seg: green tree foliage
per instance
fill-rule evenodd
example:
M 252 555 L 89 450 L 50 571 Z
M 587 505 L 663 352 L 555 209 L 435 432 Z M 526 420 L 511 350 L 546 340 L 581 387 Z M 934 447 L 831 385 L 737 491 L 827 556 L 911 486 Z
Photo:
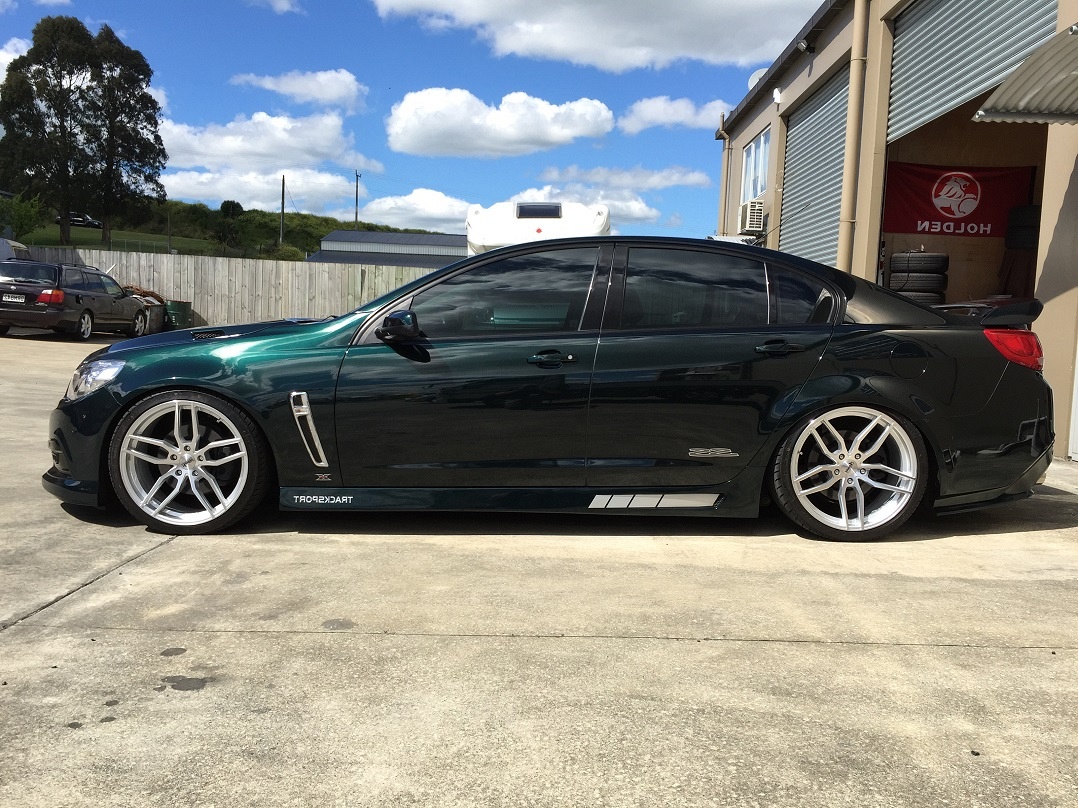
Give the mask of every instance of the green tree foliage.
M 102 240 L 109 240 L 110 220 L 123 206 L 141 198 L 164 198 L 159 176 L 167 158 L 158 130 L 160 107 L 147 91 L 152 72 L 140 53 L 124 45 L 106 25 L 95 38 L 77 17 L 44 17 L 34 28 L 32 45 L 26 54 L 12 61 L 0 91 L 0 123 L 5 131 L 0 143 L 0 182 L 16 191 L 37 196 L 61 215 L 61 241 L 69 242 L 69 226 L 65 215 L 71 210 L 89 210 L 103 220 Z
M 89 100 L 89 117 L 100 125 L 99 136 L 87 142 L 92 159 L 90 175 L 103 226 L 102 241 L 109 242 L 111 217 L 129 200 L 144 197 L 164 199 L 165 191 L 158 178 L 166 163 L 167 154 L 159 133 L 160 105 L 148 92 L 153 73 L 142 54 L 124 44 L 107 25 L 103 25 L 94 40 L 93 78 Z
M 93 40 L 85 26 L 74 17 L 46 17 L 39 21 L 33 30 L 33 43 L 28 52 L 10 63 L 5 81 L 0 88 L 0 124 L 5 128 L 0 144 L 0 180 L 13 191 L 38 195 L 62 215 L 62 240 L 68 241 L 67 211 L 84 209 L 89 199 L 89 186 L 86 180 L 91 165 L 85 144 L 92 130 L 88 114 L 93 56 Z
M 37 197 L 29 199 L 23 199 L 20 195 L 10 199 L 0 197 L 0 225 L 11 225 L 13 237 L 17 240 L 36 229 L 44 220 L 44 209 Z

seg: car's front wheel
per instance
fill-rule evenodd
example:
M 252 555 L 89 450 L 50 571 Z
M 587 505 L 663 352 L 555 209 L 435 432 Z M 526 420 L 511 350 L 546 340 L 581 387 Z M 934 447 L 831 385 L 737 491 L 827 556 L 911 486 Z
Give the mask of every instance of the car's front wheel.
M 214 396 L 193 391 L 168 391 L 145 398 L 123 416 L 114 434 L 109 451 L 110 476 L 118 497 L 131 514 L 157 532 L 181 534 L 205 533 L 223 529 L 248 515 L 264 497 L 270 479 L 269 454 L 264 440 L 252 420 L 236 406 Z
M 880 538 L 903 524 L 917 510 L 926 489 L 929 467 L 925 445 L 917 429 L 907 419 L 867 406 L 844 406 L 803 419 L 781 444 L 772 464 L 772 485 L 776 502 L 788 517 L 811 533 L 833 540 L 864 541 Z

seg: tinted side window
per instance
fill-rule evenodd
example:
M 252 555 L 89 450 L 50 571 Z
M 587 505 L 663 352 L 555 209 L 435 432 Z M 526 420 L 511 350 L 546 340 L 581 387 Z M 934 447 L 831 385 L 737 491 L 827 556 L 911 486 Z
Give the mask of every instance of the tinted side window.
M 771 299 L 771 324 L 790 325 L 798 325 L 812 323 L 826 323 L 830 321 L 835 303 L 833 295 L 822 283 L 815 279 L 784 268 L 771 266 L 769 272 Z
M 115 297 L 122 297 L 124 294 L 122 287 L 113 279 L 107 276 L 96 276 L 103 285 L 107 293 Z
M 664 248 L 633 248 L 629 251 L 624 304 L 620 327 L 624 329 L 663 329 L 683 327 L 737 327 L 766 325 L 768 321 L 768 305 L 765 268 L 761 262 L 714 252 Z
M 415 296 L 412 305 L 423 333 L 428 337 L 463 336 L 505 333 L 574 331 L 578 329 L 590 288 L 598 254 L 597 246 L 541 252 L 494 261 L 453 277 Z
M 89 291 L 97 293 L 103 293 L 106 291 L 101 279 L 101 276 L 91 273 L 84 273 L 85 280 L 85 284 L 84 288 Z
M 62 271 L 62 280 L 61 284 L 62 288 L 76 290 L 86 290 L 87 288 L 83 274 L 81 270 L 65 268 Z

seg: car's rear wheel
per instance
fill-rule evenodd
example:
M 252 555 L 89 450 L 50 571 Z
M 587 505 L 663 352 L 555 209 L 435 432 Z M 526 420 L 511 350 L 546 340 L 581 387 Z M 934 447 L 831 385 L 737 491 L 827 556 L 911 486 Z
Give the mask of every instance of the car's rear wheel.
M 217 397 L 193 391 L 170 391 L 153 395 L 135 405 L 121 420 L 110 443 L 109 458 L 111 480 L 120 500 L 132 515 L 156 531 L 180 534 L 204 533 L 223 529 L 248 515 L 264 497 L 270 477 L 268 451 L 260 432 L 248 416 L 237 407 Z
M 73 335 L 75 339 L 83 341 L 89 339 L 93 331 L 93 314 L 88 310 L 81 313 L 77 322 Z
M 142 336 L 146 333 L 147 319 L 145 310 L 140 310 L 135 314 L 130 327 L 127 331 L 128 335 L 132 337 L 137 337 Z
M 867 406 L 844 406 L 805 419 L 794 428 L 780 446 L 772 465 L 772 484 L 776 501 L 788 517 L 811 533 L 833 540 L 864 541 L 880 538 L 899 527 L 915 512 L 924 494 L 930 468 L 924 443 L 916 428 L 905 418 Z
M 0 324 L 0 336 L 6 335 L 10 329 L 10 324 Z

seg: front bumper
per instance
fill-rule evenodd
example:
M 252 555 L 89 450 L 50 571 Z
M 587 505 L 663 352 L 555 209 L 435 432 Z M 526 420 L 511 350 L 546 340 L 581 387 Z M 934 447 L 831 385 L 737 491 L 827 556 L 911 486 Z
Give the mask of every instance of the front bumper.
M 67 503 L 78 505 L 104 506 L 108 482 L 102 479 L 102 444 L 104 432 L 103 424 L 87 417 L 85 409 L 81 407 L 76 412 L 69 402 L 62 402 L 50 415 L 48 447 L 52 460 L 52 467 L 42 476 L 42 484 L 45 490 Z

